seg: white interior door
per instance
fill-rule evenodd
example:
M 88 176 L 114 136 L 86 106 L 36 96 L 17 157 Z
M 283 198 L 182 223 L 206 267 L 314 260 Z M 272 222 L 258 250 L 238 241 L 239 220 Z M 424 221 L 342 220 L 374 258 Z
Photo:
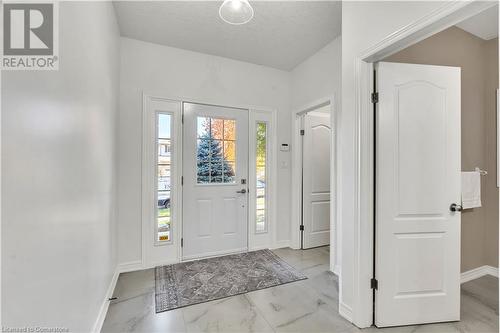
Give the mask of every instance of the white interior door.
M 303 159 L 303 230 L 302 235 L 303 239 L 302 246 L 304 249 L 326 245 L 330 243 L 330 152 L 331 132 L 330 117 L 329 113 L 311 112 L 304 116 Z
M 183 259 L 190 259 L 243 251 L 247 250 L 247 199 L 248 151 L 248 110 L 188 103 L 184 103 L 183 162 Z
M 376 157 L 376 275 L 379 290 L 376 290 L 375 321 L 378 327 L 460 320 L 460 212 L 451 212 L 450 204 L 460 204 L 461 141 L 460 130 L 460 68 L 439 66 L 391 63 L 380 63 L 377 72 L 379 100 L 376 113 L 377 120 Z

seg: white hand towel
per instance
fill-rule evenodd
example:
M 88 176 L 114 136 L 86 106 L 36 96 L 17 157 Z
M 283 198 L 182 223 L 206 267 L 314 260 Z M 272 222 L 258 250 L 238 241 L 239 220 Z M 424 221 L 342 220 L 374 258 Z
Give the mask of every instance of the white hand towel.
M 481 181 L 480 177 L 481 177 L 479 172 L 462 172 L 462 203 L 463 209 L 468 209 L 472 208 L 481 207 Z

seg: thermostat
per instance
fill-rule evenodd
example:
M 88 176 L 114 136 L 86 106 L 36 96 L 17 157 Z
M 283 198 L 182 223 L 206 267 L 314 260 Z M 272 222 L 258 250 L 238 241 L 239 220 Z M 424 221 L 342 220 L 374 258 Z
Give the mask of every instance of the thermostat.
M 280 149 L 280 151 L 284 152 L 288 152 L 290 149 L 289 144 L 283 143 L 285 144 L 281 144 Z

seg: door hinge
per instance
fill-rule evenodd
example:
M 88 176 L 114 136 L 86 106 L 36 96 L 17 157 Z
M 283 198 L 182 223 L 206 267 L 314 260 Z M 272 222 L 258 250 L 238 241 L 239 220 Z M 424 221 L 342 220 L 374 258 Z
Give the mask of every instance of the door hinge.
M 181 247 L 183 247 L 183 242 L 184 244 L 183 239 L 183 238 L 181 238 Z
M 181 123 L 184 124 L 184 114 L 182 114 L 181 117 Z
M 300 130 L 300 135 L 303 136 L 305 135 L 305 130 L 303 129 Z
M 370 281 L 371 290 L 372 289 L 378 290 L 378 280 L 374 278 L 373 277 Z
M 299 229 L 300 231 L 304 231 L 304 225 L 300 225 Z
M 379 102 L 379 96 L 378 92 L 373 92 L 371 95 L 371 101 L 374 105 L 375 104 Z
M 181 177 L 181 185 L 182 187 L 184 182 L 184 178 L 182 175 Z

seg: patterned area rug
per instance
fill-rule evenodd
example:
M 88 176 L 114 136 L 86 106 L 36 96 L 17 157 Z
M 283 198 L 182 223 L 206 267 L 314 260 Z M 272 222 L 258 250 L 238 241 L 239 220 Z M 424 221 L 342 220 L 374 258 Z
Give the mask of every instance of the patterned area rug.
M 257 251 L 200 260 L 159 267 L 155 268 L 155 291 L 156 313 L 171 310 L 177 308 L 227 297 L 252 291 L 267 288 L 308 278 L 295 269 L 269 250 Z

